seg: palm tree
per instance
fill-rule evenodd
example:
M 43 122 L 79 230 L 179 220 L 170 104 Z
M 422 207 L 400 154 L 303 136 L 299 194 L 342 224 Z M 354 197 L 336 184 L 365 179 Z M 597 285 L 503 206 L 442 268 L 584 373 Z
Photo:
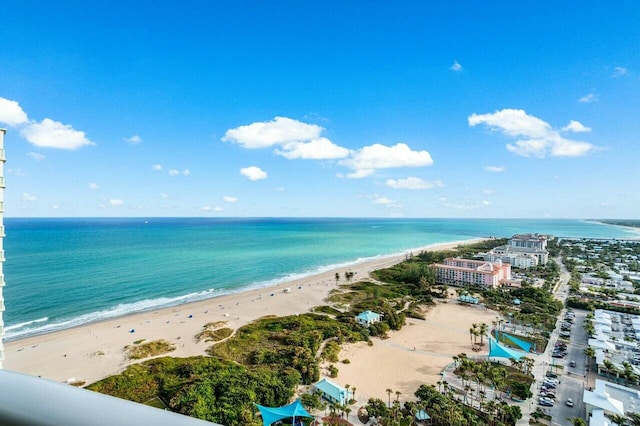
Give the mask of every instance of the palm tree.
M 355 404 L 356 399 L 355 401 L 355 397 L 356 387 L 354 386 L 351 388 L 352 392 L 352 398 Z
M 480 334 L 480 345 L 482 346 L 484 345 L 483 340 L 484 335 L 487 333 L 488 329 L 488 325 L 485 323 L 481 323 L 480 326 L 479 330 Z
M 344 412 L 346 413 L 347 420 L 348 422 L 349 416 L 349 415 L 352 410 L 351 408 L 347 406 L 347 407 L 344 408 Z
M 349 395 L 349 390 L 350 386 L 349 384 L 345 384 L 346 396 L 346 402 L 348 405 L 350 400 Z
M 396 397 L 396 402 L 400 403 L 399 402 L 399 397 L 401 394 L 401 392 L 399 391 L 395 391 Z
M 388 407 L 391 408 L 391 401 L 390 396 L 393 391 L 391 390 L 393 389 L 387 388 L 386 391 L 388 394 Z
M 581 418 L 576 416 L 568 419 L 571 423 L 574 426 L 587 426 L 587 425 L 586 421 Z

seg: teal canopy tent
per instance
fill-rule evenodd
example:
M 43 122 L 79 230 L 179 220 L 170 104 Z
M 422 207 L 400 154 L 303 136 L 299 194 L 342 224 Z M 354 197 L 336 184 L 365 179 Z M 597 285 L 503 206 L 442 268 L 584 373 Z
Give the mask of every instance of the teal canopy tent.
M 299 399 L 292 403 L 284 406 L 272 408 L 273 407 L 267 407 L 256 404 L 261 414 L 264 426 L 268 426 L 284 418 L 293 418 L 293 424 L 295 424 L 295 417 L 303 417 L 314 418 L 303 407 Z
M 488 357 L 496 357 L 514 359 L 518 360 L 526 354 L 524 354 L 510 348 L 506 347 L 502 345 L 492 337 L 489 341 L 490 348 Z
M 528 342 L 522 340 L 513 335 L 503 332 L 502 331 L 501 335 L 506 338 L 513 342 L 513 343 L 521 349 L 526 352 L 529 352 L 532 346 L 532 344 Z

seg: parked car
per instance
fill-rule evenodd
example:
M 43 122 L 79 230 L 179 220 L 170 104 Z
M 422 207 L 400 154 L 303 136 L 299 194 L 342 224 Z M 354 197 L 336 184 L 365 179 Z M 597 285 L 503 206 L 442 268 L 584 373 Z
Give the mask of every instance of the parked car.
M 569 366 L 572 367 L 576 367 L 576 362 L 573 360 L 572 359 L 569 363 Z
M 554 405 L 554 404 L 553 400 L 544 397 L 540 397 L 539 400 L 539 405 L 544 406 L 553 407 Z
M 574 403 L 572 398 L 567 398 L 566 403 L 567 406 L 572 407 L 574 406 Z
M 558 376 L 557 374 L 549 371 L 549 372 L 546 373 L 546 377 L 553 378 L 557 378 Z
M 552 356 L 554 358 L 564 358 L 564 357 L 566 354 L 553 353 Z
M 551 399 L 555 399 L 556 397 L 556 396 L 553 392 L 549 391 L 545 391 L 547 392 L 543 392 L 539 395 L 542 397 L 550 398 Z

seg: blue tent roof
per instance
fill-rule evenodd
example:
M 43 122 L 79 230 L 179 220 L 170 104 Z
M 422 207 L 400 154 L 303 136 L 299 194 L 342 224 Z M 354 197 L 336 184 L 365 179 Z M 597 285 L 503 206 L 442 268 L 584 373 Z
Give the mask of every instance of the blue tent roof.
M 256 404 L 262 416 L 264 426 L 268 426 L 284 418 L 299 417 L 305 417 L 314 418 L 303 407 L 299 399 L 292 403 L 281 407 L 272 408 L 263 406 Z
M 428 420 L 432 418 L 423 410 L 421 410 L 417 412 L 415 416 L 416 420 L 421 421 Z
M 526 354 L 524 354 L 509 348 L 502 345 L 492 337 L 489 339 L 490 348 L 488 357 L 493 357 L 512 358 L 518 360 Z
M 520 299 L 517 298 L 513 300 L 513 304 L 518 305 L 520 305 L 522 303 Z
M 510 340 L 521 349 L 526 352 L 529 352 L 532 346 L 532 344 L 528 342 L 522 340 L 513 335 L 503 332 L 501 332 L 502 335 Z
M 380 314 L 377 313 L 369 310 L 367 310 L 357 315 L 357 318 L 363 321 L 369 322 L 374 321 L 378 321 L 380 318 Z
M 458 297 L 458 299 L 459 301 L 464 303 L 477 304 L 479 303 L 479 298 L 474 297 L 469 295 L 462 295 Z

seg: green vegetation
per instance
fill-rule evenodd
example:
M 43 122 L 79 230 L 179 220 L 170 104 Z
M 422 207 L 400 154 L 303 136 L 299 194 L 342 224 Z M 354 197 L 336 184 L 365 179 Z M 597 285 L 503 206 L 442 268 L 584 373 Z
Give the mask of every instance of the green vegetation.
M 171 410 L 194 417 L 230 426 L 241 425 L 256 426 L 262 423 L 254 417 L 255 410 L 254 403 L 272 406 L 278 406 L 288 403 L 293 394 L 293 389 L 300 381 L 300 374 L 292 368 L 273 369 L 268 366 L 260 366 L 246 367 L 230 361 L 224 361 L 209 357 L 195 357 L 182 359 L 165 357 L 147 361 L 141 364 L 132 365 L 119 375 L 107 378 L 89 386 L 88 389 L 142 403 L 157 397 Z
M 519 406 L 511 406 L 504 401 L 486 401 L 481 404 L 481 409 L 474 408 L 461 402 L 454 394 L 452 389 L 448 388 L 443 392 L 438 391 L 433 385 L 421 385 L 415 392 L 417 402 L 405 402 L 404 406 L 400 405 L 398 398 L 400 392 L 396 392 L 396 399 L 391 401 L 392 390 L 388 388 L 389 398 L 388 402 L 378 399 L 370 398 L 366 407 L 366 417 L 359 419 L 364 422 L 368 421 L 370 417 L 376 417 L 381 425 L 412 425 L 416 414 L 423 409 L 431 418 L 431 425 L 438 426 L 494 425 L 498 426 L 514 425 L 522 416 Z
M 223 328 L 222 326 L 226 324 L 226 321 L 209 322 L 204 326 L 202 331 L 195 335 L 195 340 L 198 342 L 204 341 L 205 342 L 217 342 L 226 338 L 232 335 L 233 330 L 229 328 Z
M 167 353 L 175 350 L 176 348 L 174 344 L 170 342 L 161 339 L 161 340 L 152 341 L 147 343 L 134 346 L 126 346 L 125 349 L 127 358 L 134 360 L 142 359 Z M 144 339 L 140 340 L 144 342 Z
M 208 353 L 213 356 L 234 361 L 244 365 L 270 365 L 273 369 L 284 368 L 293 368 L 299 371 L 303 384 L 311 384 L 319 379 L 319 361 L 315 356 L 323 341 L 330 338 L 335 339 L 337 343 L 367 340 L 369 336 L 367 329 L 356 324 L 354 316 L 349 314 L 337 319 L 323 315 L 308 313 L 303 315 L 283 317 L 264 318 L 240 328 L 233 337 L 209 348 Z
M 423 307 L 431 303 L 434 296 L 442 296 L 448 291 L 445 285 L 436 293 L 431 293 L 436 276 L 429 265 L 434 261 L 453 255 L 471 256 L 478 251 L 485 251 L 497 245 L 504 244 L 506 240 L 491 240 L 474 246 L 463 246 L 454 251 L 421 253 L 394 267 L 376 272 L 376 278 L 384 282 L 352 282 L 353 274 L 343 276 L 346 283 L 331 293 L 327 305 L 315 308 L 313 313 L 284 317 L 267 316 L 240 328 L 234 333 L 221 322 L 206 324 L 194 338 L 198 341 L 217 342 L 207 349 L 208 357 L 195 357 L 183 359 L 164 357 L 133 365 L 120 374 L 90 385 L 90 389 L 139 402 L 155 401 L 155 406 L 164 406 L 173 411 L 227 425 L 258 425 L 253 403 L 277 407 L 289 402 L 297 385 L 313 383 L 319 379 L 321 360 L 338 363 L 340 347 L 344 342 L 367 341 L 371 344 L 370 336 L 385 336 L 389 330 L 399 330 L 404 324 L 406 316 L 424 318 Z M 483 424 L 490 414 L 501 420 L 495 424 L 512 424 L 511 419 L 519 418 L 519 414 L 495 403 L 488 404 L 480 411 L 466 406 L 448 394 L 432 393 L 433 387 L 421 387 L 416 394 L 418 403 L 406 403 L 401 409 L 398 391 L 392 410 L 390 392 L 388 408 L 382 405 L 398 424 L 409 425 L 412 414 L 422 405 L 436 419 L 433 424 L 467 424 L 466 420 L 476 419 L 472 424 Z M 157 341 L 128 347 L 129 357 L 137 359 L 157 355 L 176 348 L 170 342 Z M 355 316 L 366 309 L 383 314 L 382 320 L 368 328 L 356 323 Z M 323 407 L 316 395 L 303 396 L 306 407 Z M 533 292 L 516 296 L 528 303 L 540 295 Z M 337 411 L 348 412 L 352 408 L 331 406 L 334 416 Z M 331 363 L 328 373 L 334 378 L 338 373 L 338 368 Z M 497 304 L 505 301 L 497 295 L 491 295 Z M 511 385 L 510 392 L 518 395 L 517 385 Z M 336 284 L 342 278 L 336 274 Z

